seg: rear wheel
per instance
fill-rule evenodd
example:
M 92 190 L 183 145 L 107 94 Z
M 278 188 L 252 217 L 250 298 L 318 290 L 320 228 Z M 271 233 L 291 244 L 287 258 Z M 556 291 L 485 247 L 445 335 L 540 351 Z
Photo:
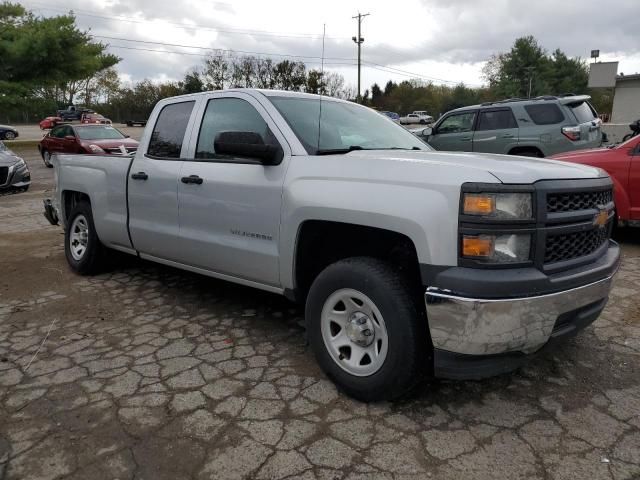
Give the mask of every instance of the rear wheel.
M 320 366 L 342 391 L 362 401 L 392 400 L 405 394 L 420 381 L 422 371 L 426 370 L 428 342 L 426 334 L 426 324 L 403 278 L 387 263 L 373 258 L 355 257 L 334 263 L 321 272 L 312 284 L 307 300 L 306 314 L 310 343 Z
M 623 142 L 624 142 L 634 137 L 634 133 L 630 133 L 623 136 L 622 141 Z
M 7 131 L 9 132 L 5 132 L 4 137 L 5 140 L 14 140 L 16 136 L 13 132 Z
M 45 166 L 49 168 L 53 168 L 53 164 L 51 162 L 51 153 L 47 150 L 43 150 L 42 152 L 42 156 Z
M 85 201 L 80 201 L 72 210 L 67 221 L 65 231 L 65 255 L 69 265 L 76 272 L 83 275 L 98 273 L 102 267 L 105 253 L 105 248 L 101 243 L 96 232 L 90 204 Z

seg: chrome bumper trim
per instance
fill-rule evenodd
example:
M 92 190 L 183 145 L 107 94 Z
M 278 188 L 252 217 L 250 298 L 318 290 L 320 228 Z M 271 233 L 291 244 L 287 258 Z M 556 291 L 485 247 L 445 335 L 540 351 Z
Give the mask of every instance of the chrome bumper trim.
M 551 335 L 558 316 L 607 298 L 613 283 L 614 273 L 608 277 L 590 284 L 564 291 L 537 296 L 511 299 L 481 299 L 458 296 L 449 291 L 431 287 L 427 288 L 425 295 L 428 322 L 432 340 L 435 348 L 462 354 L 484 355 L 518 351 L 525 353 L 531 353 L 537 350 L 547 342 Z

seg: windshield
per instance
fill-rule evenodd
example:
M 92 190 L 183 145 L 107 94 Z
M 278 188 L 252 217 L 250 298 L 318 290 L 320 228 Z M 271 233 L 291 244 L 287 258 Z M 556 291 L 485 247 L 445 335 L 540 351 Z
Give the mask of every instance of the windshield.
M 326 153 L 345 153 L 351 150 L 402 149 L 409 150 L 433 150 L 409 132 L 373 110 L 356 104 L 323 99 L 321 121 L 319 126 L 320 102 L 318 98 L 282 97 L 275 96 L 269 98 L 285 119 L 307 151 L 311 156 Z
M 105 125 L 106 126 L 86 126 L 84 127 L 80 126 L 74 127 L 79 138 L 83 140 L 99 140 L 120 139 L 127 138 L 120 131 L 113 127 Z

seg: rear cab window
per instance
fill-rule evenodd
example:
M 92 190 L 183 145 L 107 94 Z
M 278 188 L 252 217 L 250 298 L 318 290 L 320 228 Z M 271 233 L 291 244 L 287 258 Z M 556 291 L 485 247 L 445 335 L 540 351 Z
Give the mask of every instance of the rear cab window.
M 544 104 L 526 105 L 524 108 L 531 119 L 536 125 L 548 125 L 557 124 L 563 122 L 565 119 L 564 115 L 556 103 L 545 103 Z
M 155 158 L 172 159 L 176 159 L 180 158 L 182 147 L 184 140 L 185 134 L 194 105 L 196 101 L 186 101 L 184 102 L 170 104 L 163 107 L 156 121 L 147 150 L 147 155 Z

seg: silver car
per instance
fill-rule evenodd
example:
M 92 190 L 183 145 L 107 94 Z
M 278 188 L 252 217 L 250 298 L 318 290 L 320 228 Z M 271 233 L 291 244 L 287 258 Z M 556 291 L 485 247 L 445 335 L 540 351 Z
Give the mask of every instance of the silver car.
M 0 141 L 0 194 L 22 191 L 28 190 L 31 182 L 30 173 L 25 161 L 8 148 Z

